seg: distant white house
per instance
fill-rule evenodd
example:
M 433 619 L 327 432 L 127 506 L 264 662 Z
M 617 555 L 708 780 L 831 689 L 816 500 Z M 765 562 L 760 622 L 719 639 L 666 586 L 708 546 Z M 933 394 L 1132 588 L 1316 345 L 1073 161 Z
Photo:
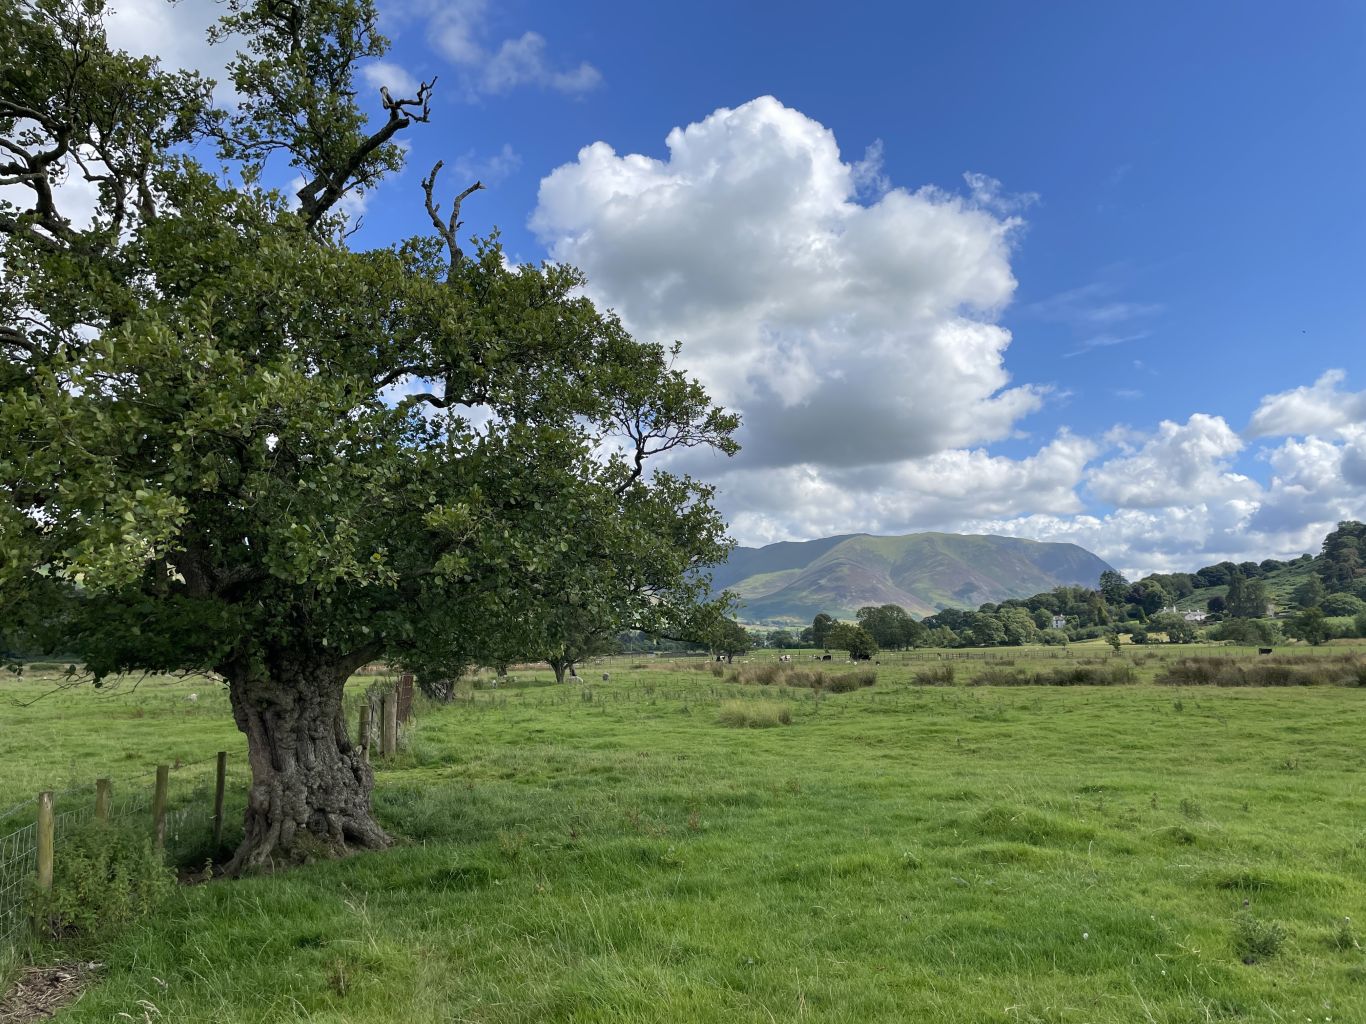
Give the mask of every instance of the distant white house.
M 1059 630 L 1065 629 L 1067 624 L 1066 617 L 1062 615 L 1055 614 L 1052 618 L 1052 628 Z
M 1204 622 L 1208 614 L 1202 610 L 1195 610 L 1179 611 L 1174 605 L 1163 609 L 1163 613 L 1181 615 L 1185 622 L 1198 623 Z

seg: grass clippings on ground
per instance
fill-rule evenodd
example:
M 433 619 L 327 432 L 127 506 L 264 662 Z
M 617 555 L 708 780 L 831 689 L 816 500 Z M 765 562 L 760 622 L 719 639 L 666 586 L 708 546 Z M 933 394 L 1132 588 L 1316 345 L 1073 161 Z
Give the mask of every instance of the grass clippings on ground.
M 24 1024 L 51 1019 L 61 1010 L 78 1000 L 98 970 L 99 964 L 88 962 L 84 963 L 63 963 L 23 968 L 10 989 L 0 1000 L 0 1024 Z

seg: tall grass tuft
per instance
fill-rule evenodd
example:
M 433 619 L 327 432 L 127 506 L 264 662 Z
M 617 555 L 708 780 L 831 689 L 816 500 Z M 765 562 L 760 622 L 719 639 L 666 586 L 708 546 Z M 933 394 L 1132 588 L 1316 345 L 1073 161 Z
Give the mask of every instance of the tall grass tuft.
M 788 686 L 793 687 L 816 689 L 820 689 L 825 677 L 824 673 L 817 671 L 802 669 L 793 669 L 787 673 L 784 681 Z
M 738 670 L 734 681 L 746 684 L 756 684 L 764 686 L 769 686 L 781 681 L 787 666 L 776 662 L 770 662 L 764 664 L 745 666 Z
M 955 667 L 951 664 L 945 664 L 932 666 L 916 671 L 913 678 L 915 684 L 922 686 L 950 686 L 954 684 L 955 678 Z
M 869 669 L 825 675 L 822 688 L 831 693 L 846 693 L 865 687 L 870 687 L 876 684 L 877 676 L 876 670 Z
M 1261 687 L 1322 685 L 1351 686 L 1366 685 L 1366 660 L 1354 654 L 1332 656 L 1296 655 L 1263 656 L 1252 662 L 1221 658 L 1182 658 L 1155 676 L 1155 683 L 1162 685 L 1206 685 L 1224 687 Z
M 739 667 L 729 674 L 726 681 L 736 684 L 806 688 L 834 693 L 843 693 L 876 685 L 877 673 L 875 669 L 864 669 L 838 673 L 831 673 L 819 670 L 798 668 L 786 663 L 769 663 Z
M 1286 937 L 1285 927 L 1276 921 L 1263 921 L 1246 912 L 1239 915 L 1235 928 L 1234 941 L 1234 948 L 1245 963 L 1251 964 L 1275 956 L 1283 947 Z
M 791 723 L 791 712 L 786 706 L 765 701 L 749 701 L 738 700 L 721 702 L 718 716 L 718 724 L 733 728 L 770 728 Z
M 1104 686 L 1127 685 L 1138 681 L 1133 667 L 1127 664 L 1112 664 L 1102 663 L 1094 665 L 1078 664 L 1030 672 L 1026 670 L 992 667 L 985 667 L 974 676 L 969 686 Z

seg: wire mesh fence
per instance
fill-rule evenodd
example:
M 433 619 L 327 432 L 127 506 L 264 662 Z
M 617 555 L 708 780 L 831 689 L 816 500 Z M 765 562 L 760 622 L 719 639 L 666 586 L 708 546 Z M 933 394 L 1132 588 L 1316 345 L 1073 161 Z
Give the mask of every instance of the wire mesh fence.
M 0 837 L 0 959 L 3 959 L 4 951 L 17 945 L 27 933 L 27 918 L 24 911 L 36 871 L 36 830 L 34 825 L 29 824 L 10 834 Z
M 179 867 L 197 867 L 240 840 L 243 813 L 250 780 L 243 758 L 227 759 L 224 772 L 222 819 L 215 818 L 218 777 L 216 756 L 193 762 L 167 766 L 167 783 L 160 830 L 156 821 L 155 772 L 118 780 L 109 787 L 107 805 L 97 805 L 97 784 L 53 792 L 52 826 L 54 860 L 60 862 L 63 841 L 100 818 L 112 828 L 144 832 L 150 837 L 161 834 L 166 863 Z M 30 935 L 31 913 L 39 871 L 40 824 L 37 800 L 28 800 L 0 810 L 0 963 L 12 957 L 23 948 Z

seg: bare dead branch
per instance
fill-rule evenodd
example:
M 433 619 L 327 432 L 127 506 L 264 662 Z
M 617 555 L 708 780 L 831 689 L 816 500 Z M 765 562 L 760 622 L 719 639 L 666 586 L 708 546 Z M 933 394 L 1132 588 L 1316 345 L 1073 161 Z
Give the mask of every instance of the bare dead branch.
M 433 224 L 449 252 L 450 267 L 453 272 L 463 259 L 463 254 L 459 246 L 459 229 L 462 223 L 459 218 L 463 201 L 475 192 L 485 188 L 481 181 L 476 181 L 454 198 L 452 211 L 448 219 L 444 222 L 440 214 L 440 205 L 434 201 L 434 189 L 437 176 L 445 161 L 437 161 L 431 172 L 422 182 L 425 198 L 426 209 Z

